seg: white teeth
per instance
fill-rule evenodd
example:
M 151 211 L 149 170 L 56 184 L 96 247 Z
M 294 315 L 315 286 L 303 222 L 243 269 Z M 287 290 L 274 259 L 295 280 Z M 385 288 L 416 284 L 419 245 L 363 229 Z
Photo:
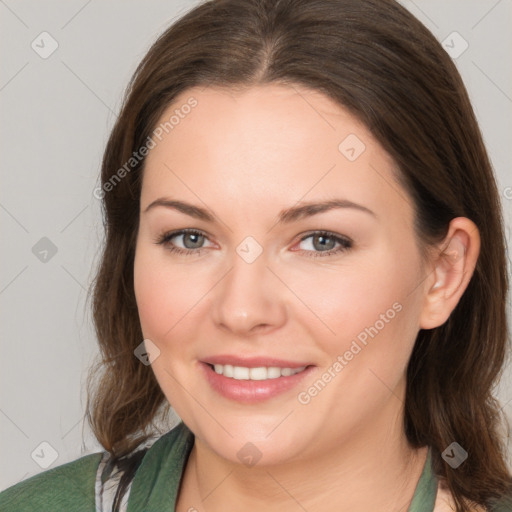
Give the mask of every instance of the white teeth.
M 267 369 L 264 367 L 258 367 L 256 368 L 252 368 L 249 370 L 249 374 L 250 380 L 263 380 L 267 379 Z
M 274 379 L 283 376 L 292 376 L 302 371 L 307 367 L 303 366 L 298 368 L 261 367 L 252 368 L 228 365 L 214 364 L 214 370 L 217 374 L 237 380 L 261 380 Z
M 268 379 L 272 379 L 277 378 L 281 376 L 281 369 L 278 367 L 270 367 L 268 368 L 267 369 L 267 377 Z
M 249 368 L 243 367 L 234 366 L 233 369 L 233 378 L 236 380 L 245 380 L 249 379 L 249 376 L 250 372 Z

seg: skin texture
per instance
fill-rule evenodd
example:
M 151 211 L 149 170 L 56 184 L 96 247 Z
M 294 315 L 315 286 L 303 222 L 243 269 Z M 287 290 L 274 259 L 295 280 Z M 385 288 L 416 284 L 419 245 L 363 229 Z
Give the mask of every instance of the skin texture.
M 135 264 L 135 292 L 144 339 L 150 339 L 161 352 L 151 365 L 164 394 L 196 437 L 180 490 L 177 510 L 240 510 L 352 510 L 406 510 L 425 462 L 426 448 L 411 450 L 406 441 L 402 424 L 406 368 L 419 328 L 429 329 L 445 323 L 467 286 L 478 257 L 480 240 L 477 227 L 467 218 L 454 218 L 441 249 L 447 248 L 448 256 L 433 255 L 423 268 L 413 230 L 413 203 L 394 180 L 395 163 L 361 123 L 343 108 L 315 90 L 273 84 L 240 91 L 193 87 L 181 94 L 162 116 L 163 122 L 192 95 L 199 104 L 149 152 L 144 171 Z M 314 371 L 294 389 L 258 404 L 237 403 L 214 392 L 199 370 L 198 361 L 215 354 L 275 357 L 315 365 Z M 350 347 L 360 333 L 375 325 L 378 331 L 346 365 L 307 403 L 300 403 L 297 394 L 308 390 Z M 308 202 L 317 202 L 344 198 L 372 210 L 375 216 L 352 208 L 333 209 L 285 224 L 276 223 L 282 210 Z M 213 224 L 160 205 L 145 211 L 147 206 L 159 198 L 185 201 L 208 210 L 215 218 Z M 341 246 L 329 238 L 325 250 L 314 236 L 301 241 L 304 236 L 323 229 L 352 240 L 352 248 L 326 257 L 321 252 Z M 249 264 L 235 250 L 248 235 L 254 238 L 264 252 Z M 338 146 L 352 133 L 364 144 L 364 151 L 352 162 Z M 155 243 L 162 234 L 191 227 L 204 233 L 204 241 L 181 235 L 164 244 Z M 255 466 L 245 466 L 236 454 L 250 441 L 262 455 Z M 191 252 L 187 255 L 171 253 L 171 244 Z

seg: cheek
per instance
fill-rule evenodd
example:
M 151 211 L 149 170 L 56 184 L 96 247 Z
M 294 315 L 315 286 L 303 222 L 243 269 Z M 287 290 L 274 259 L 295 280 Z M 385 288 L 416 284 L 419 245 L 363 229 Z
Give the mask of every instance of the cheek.
M 136 299 L 141 327 L 145 338 L 153 339 L 158 331 L 160 330 L 159 325 L 165 316 L 166 305 L 161 299 L 161 287 L 155 286 L 156 282 L 151 271 L 144 270 L 137 272 L 134 282 Z
M 186 338 L 188 333 L 192 328 L 190 323 L 196 315 L 204 315 L 205 301 L 200 300 L 206 296 L 211 286 L 211 277 L 200 271 L 191 272 L 189 264 L 180 265 L 170 264 L 169 256 L 164 249 L 149 247 L 142 244 L 137 248 L 134 264 L 134 287 L 140 322 L 144 336 L 157 342 L 162 349 L 166 348 L 162 344 L 170 344 L 173 340 Z
M 418 332 L 418 320 L 421 308 L 421 298 L 418 292 L 419 272 L 413 253 L 409 253 L 409 258 L 404 260 L 389 251 L 372 271 L 367 272 L 359 286 L 355 288 L 348 310 L 362 312 L 354 315 L 355 319 L 350 320 L 350 314 L 346 317 L 351 326 L 349 351 L 358 351 L 357 346 L 361 347 L 361 351 L 353 358 L 358 360 L 357 368 L 367 370 L 369 381 L 378 387 L 384 382 L 392 389 L 403 376 Z
M 380 253 L 370 261 L 365 261 L 322 279 L 312 278 L 302 283 L 300 291 L 317 318 L 313 324 L 318 327 L 318 318 L 322 320 L 322 336 L 318 336 L 319 330 L 311 331 L 313 338 L 322 344 L 322 349 L 328 356 L 324 362 L 332 364 L 340 355 L 348 362 L 346 370 L 352 373 L 357 368 L 359 372 L 362 367 L 379 369 L 394 381 L 406 365 L 418 331 L 418 321 L 421 305 L 418 286 L 420 281 L 419 270 L 413 252 L 403 259 L 388 250 Z
M 317 328 L 317 337 L 319 332 L 325 333 L 324 339 L 331 339 L 334 346 L 340 344 L 340 340 L 352 339 L 360 332 L 376 323 L 381 330 L 383 321 L 386 327 L 402 316 L 397 310 L 404 310 L 409 299 L 408 295 L 412 288 L 407 282 L 407 275 L 412 269 L 407 270 L 393 262 L 393 258 L 382 254 L 370 261 L 366 260 L 335 269 L 331 272 L 312 272 L 297 279 L 291 273 L 282 280 L 293 284 L 293 290 L 309 310 L 304 315 L 311 318 L 310 326 Z M 408 280 L 416 282 L 416 278 Z
M 163 271 L 161 262 L 155 256 L 156 251 L 152 251 L 140 245 L 136 252 L 134 264 L 134 287 L 139 316 L 143 333 L 146 338 L 160 340 L 163 334 L 173 326 L 179 294 L 175 293 L 178 285 L 175 278 Z
M 417 333 L 415 317 L 417 309 L 412 296 L 406 297 L 410 291 L 403 281 L 404 276 L 397 280 L 400 271 L 387 266 L 387 272 L 378 271 L 368 272 L 361 279 L 350 278 L 339 282 L 338 298 L 332 301 L 331 309 L 326 308 L 318 314 L 327 321 L 336 333 L 312 337 L 325 355 L 321 370 L 311 381 L 300 388 L 307 394 L 301 398 L 314 397 L 315 407 L 336 417 L 340 424 L 354 425 L 383 406 L 394 393 L 399 396 L 398 387 L 403 380 Z M 316 383 L 325 377 L 331 382 L 324 388 Z M 346 411 L 352 411 L 354 417 L 345 419 Z M 337 406 L 339 412 L 334 412 L 333 403 Z M 323 390 L 316 395 L 316 389 Z

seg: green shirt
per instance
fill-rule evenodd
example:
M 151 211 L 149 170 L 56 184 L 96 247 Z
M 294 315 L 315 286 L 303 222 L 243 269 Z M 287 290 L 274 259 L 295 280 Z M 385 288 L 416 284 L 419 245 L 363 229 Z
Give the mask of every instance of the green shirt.
M 97 512 L 95 496 L 95 485 L 98 467 L 103 455 L 102 453 L 95 453 L 36 475 L 11 487 L 0 493 L 0 512 Z M 182 421 L 173 429 L 159 438 L 147 451 L 134 477 L 129 495 L 127 512 L 157 512 L 174 511 L 180 482 L 191 450 L 194 443 L 194 436 Z M 431 453 L 429 449 L 424 468 L 419 480 L 410 506 L 407 512 L 432 512 L 437 494 L 437 479 L 431 470 Z M 512 501 L 507 500 L 492 509 L 493 512 L 512 512 Z

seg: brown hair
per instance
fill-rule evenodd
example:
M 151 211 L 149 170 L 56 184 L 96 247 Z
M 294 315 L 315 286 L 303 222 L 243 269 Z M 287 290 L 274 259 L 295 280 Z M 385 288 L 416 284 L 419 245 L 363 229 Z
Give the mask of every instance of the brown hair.
M 445 238 L 450 220 L 461 215 L 472 220 L 480 230 L 481 250 L 473 277 L 447 322 L 432 330 L 420 330 L 408 367 L 404 427 L 412 447 L 431 446 L 435 473 L 445 480 L 459 511 L 469 511 L 468 501 L 487 506 L 511 489 L 511 477 L 506 466 L 499 405 L 491 393 L 503 367 L 506 350 L 506 299 L 508 284 L 502 214 L 494 174 L 465 88 L 454 63 L 427 28 L 397 2 L 388 0 L 215 0 L 198 5 L 163 32 L 139 65 L 127 89 L 123 107 L 106 146 L 101 173 L 106 242 L 94 285 L 93 314 L 103 361 L 89 375 L 89 385 L 99 369 L 102 373 L 95 390 L 88 393 L 87 416 L 98 441 L 119 461 L 148 437 L 160 412 L 169 412 L 167 401 L 150 368 L 134 357 L 134 350 L 143 340 L 134 294 L 133 273 L 143 159 L 109 190 L 104 186 L 145 142 L 163 113 L 178 94 L 193 86 L 248 87 L 271 83 L 299 85 L 324 93 L 362 121 L 397 163 L 401 181 L 415 206 L 415 234 L 422 254 Z M 440 455 L 455 440 L 470 453 L 468 462 L 453 470 Z

